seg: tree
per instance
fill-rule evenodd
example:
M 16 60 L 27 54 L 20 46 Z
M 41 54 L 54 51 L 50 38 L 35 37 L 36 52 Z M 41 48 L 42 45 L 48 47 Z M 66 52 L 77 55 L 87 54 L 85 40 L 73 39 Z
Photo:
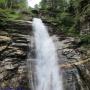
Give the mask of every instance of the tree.
M 8 9 L 6 8 L 11 9 L 16 9 L 14 8 L 18 9 L 16 8 L 20 9 L 18 8 L 22 9 L 26 9 L 27 7 L 27 1 L 25 0 L 0 0 L 0 8 L 2 8 L 6 9 L 4 8 Z

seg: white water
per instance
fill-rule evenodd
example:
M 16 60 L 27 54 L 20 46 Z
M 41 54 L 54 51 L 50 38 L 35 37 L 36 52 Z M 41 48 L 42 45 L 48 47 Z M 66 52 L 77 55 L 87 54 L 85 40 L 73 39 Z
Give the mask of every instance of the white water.
M 57 63 L 58 61 L 57 55 L 54 44 L 52 40 L 49 35 L 46 27 L 41 20 L 42 19 L 34 18 L 32 25 L 33 25 L 34 33 L 35 37 L 36 49 L 37 58 L 36 61 L 36 65 L 35 69 L 36 67 L 37 82 L 38 84 L 34 87 L 36 87 L 36 90 L 63 90 L 62 83 L 62 79 L 60 73 L 59 73 L 60 71 Z

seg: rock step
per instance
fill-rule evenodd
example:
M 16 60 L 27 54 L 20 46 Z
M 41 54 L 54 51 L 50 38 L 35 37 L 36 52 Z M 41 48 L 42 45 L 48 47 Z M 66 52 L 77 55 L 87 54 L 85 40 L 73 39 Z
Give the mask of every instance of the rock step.
M 27 35 L 22 34 L 18 33 L 12 33 L 12 36 L 15 37 L 26 37 Z
M 29 46 L 25 43 L 17 43 L 13 42 L 12 45 L 12 46 L 22 48 L 27 48 Z
M 17 39 L 19 40 L 14 40 L 15 43 L 26 43 L 26 44 L 30 41 L 25 40 L 21 40 Z
M 12 40 L 26 40 L 26 41 L 28 40 L 24 37 L 13 37 Z
M 11 38 L 7 36 L 0 36 L 0 44 L 6 44 L 11 42 Z

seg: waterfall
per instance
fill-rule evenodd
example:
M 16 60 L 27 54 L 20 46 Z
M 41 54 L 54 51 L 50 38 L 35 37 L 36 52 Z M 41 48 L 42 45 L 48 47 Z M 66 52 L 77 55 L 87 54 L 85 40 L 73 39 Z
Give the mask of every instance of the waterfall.
M 36 59 L 36 65 L 35 67 L 36 71 L 37 83 L 35 87 L 36 87 L 36 90 L 63 90 L 62 83 L 62 78 L 60 72 L 60 70 L 58 66 L 58 60 L 57 55 L 54 44 L 52 39 L 49 35 L 47 29 L 47 28 L 43 23 L 41 19 L 35 18 L 34 17 L 32 25 L 33 27 L 35 37 L 36 49 L 37 58 Z

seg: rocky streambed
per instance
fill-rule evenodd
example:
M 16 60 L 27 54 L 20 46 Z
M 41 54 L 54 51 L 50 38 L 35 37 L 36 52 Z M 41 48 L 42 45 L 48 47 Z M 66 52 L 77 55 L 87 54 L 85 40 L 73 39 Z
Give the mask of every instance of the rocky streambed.
M 25 22 L 19 23 L 18 24 L 14 22 L 15 23 L 9 23 L 5 29 L 0 29 L 0 90 L 2 90 L 2 88 L 6 90 L 13 90 L 11 89 L 20 90 L 31 90 L 32 84 L 34 81 L 34 76 L 35 74 L 34 69 L 35 61 L 34 63 L 35 57 L 35 46 L 34 37 L 32 32 L 31 25 L 29 22 Z M 55 41 L 55 46 L 56 46 L 59 59 L 58 64 L 59 62 L 59 67 L 61 68 L 63 76 L 63 80 L 64 90 L 90 90 L 90 68 L 89 63 L 90 65 L 90 59 L 89 54 L 90 56 L 90 50 L 87 50 L 82 47 L 77 47 L 77 44 L 75 44 L 79 41 L 71 37 L 62 37 L 61 35 L 51 34 L 51 38 L 52 36 L 54 43 Z M 28 76 L 27 63 L 31 63 L 31 77 L 30 75 L 31 80 L 29 81 L 28 78 Z M 30 57 L 30 62 L 27 62 L 28 56 Z M 30 87 L 29 83 L 30 82 L 31 86 Z M 11 26 L 13 27 L 10 27 Z

